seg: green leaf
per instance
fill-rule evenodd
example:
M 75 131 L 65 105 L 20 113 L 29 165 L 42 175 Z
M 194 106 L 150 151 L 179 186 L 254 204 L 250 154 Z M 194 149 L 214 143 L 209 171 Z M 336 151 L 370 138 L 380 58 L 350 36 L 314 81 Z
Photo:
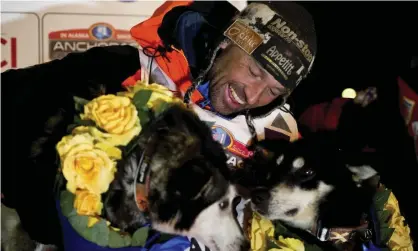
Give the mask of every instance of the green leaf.
M 138 116 L 140 121 L 141 127 L 144 127 L 150 120 L 150 116 L 149 111 L 148 109 L 140 108 L 142 109 L 137 109 L 138 111 Z
M 69 222 L 76 232 L 85 238 L 89 240 L 91 240 L 91 237 L 85 234 L 89 234 L 85 232 L 86 228 L 87 230 L 88 216 L 82 216 L 77 214 L 70 217 L 68 217 Z
M 305 250 L 306 251 L 323 251 L 319 246 L 312 244 L 305 244 L 304 242 Z
M 145 107 L 149 100 L 152 93 L 152 91 L 148 90 L 138 90 L 140 91 L 136 92 L 133 98 L 133 102 L 138 111 L 139 110 L 144 107 Z
M 171 106 L 173 105 L 167 102 L 162 102 L 157 106 L 156 106 L 154 110 L 155 116 L 157 116 L 163 112 Z
M 131 246 L 132 240 L 131 236 L 127 234 L 126 234 L 122 236 L 123 240 L 124 240 L 125 246 Z
M 386 190 L 376 193 L 375 198 L 375 202 L 376 210 L 383 210 L 384 206 L 388 199 L 391 192 L 392 191 L 388 189 L 384 189 Z
M 142 227 L 135 232 L 132 237 L 132 246 L 139 246 L 143 247 L 145 244 L 148 237 L 149 229 L 149 227 Z
M 274 236 L 277 240 L 279 238 L 277 237 L 281 235 L 285 236 L 289 234 L 289 232 L 287 228 L 278 221 L 276 222 L 274 222 L 275 226 Z
M 274 241 L 268 237 L 266 237 L 266 250 L 269 250 L 275 248 L 279 249 L 280 248 L 275 241 Z
M 133 151 L 138 144 L 138 136 L 135 137 L 125 146 L 120 147 L 122 151 L 123 156 L 122 158 L 128 157 L 131 152 L 132 151 Z
M 75 195 L 70 192 L 66 190 L 65 190 L 61 192 L 60 199 L 60 204 L 63 216 L 69 217 L 70 213 L 74 210 L 75 210 L 73 204 L 74 206 L 74 203 Z
M 389 213 L 391 212 L 387 210 L 383 210 L 381 211 L 377 211 L 377 215 L 380 223 L 383 224 L 381 223 L 385 223 L 387 222 L 389 218 L 391 213 Z
M 85 232 L 92 232 L 92 236 L 91 241 L 101 246 L 108 246 L 109 242 L 109 238 L 110 232 L 109 228 L 107 225 L 105 220 L 103 219 L 101 219 L 101 220 L 91 227 L 86 229 Z
M 91 120 L 82 120 L 79 115 L 75 115 L 74 118 L 74 123 L 78 126 L 82 125 L 83 126 L 96 126 L 95 122 Z
M 82 113 L 83 111 L 84 113 L 84 106 L 90 101 L 80 97 L 74 96 L 73 99 L 75 103 L 75 110 Z
M 69 220 L 72 226 L 76 231 L 79 234 L 84 238 L 100 246 L 108 246 L 109 238 L 109 229 L 106 224 L 106 221 L 102 219 L 94 225 L 92 227 L 88 227 L 88 216 L 87 216 L 76 215 L 70 218 L 69 219 Z
M 80 125 L 76 124 L 71 124 L 67 126 L 67 130 L 66 130 L 68 134 L 71 134 L 74 128 L 75 128 Z
M 386 245 L 387 241 L 388 242 L 392 235 L 394 231 L 394 229 L 392 228 L 381 228 L 380 232 L 381 234 L 381 245 Z
M 114 248 L 119 248 L 127 246 L 123 237 L 118 232 L 111 230 L 109 232 L 109 247 Z
M 61 197 L 60 199 L 62 189 L 64 185 L 65 181 L 65 179 L 61 171 L 62 170 L 58 170 L 55 176 L 54 188 L 53 189 L 55 195 L 59 195 L 56 197 L 59 197 L 61 204 Z M 59 160 L 58 158 L 58 163 L 55 164 L 58 166 L 60 166 Z

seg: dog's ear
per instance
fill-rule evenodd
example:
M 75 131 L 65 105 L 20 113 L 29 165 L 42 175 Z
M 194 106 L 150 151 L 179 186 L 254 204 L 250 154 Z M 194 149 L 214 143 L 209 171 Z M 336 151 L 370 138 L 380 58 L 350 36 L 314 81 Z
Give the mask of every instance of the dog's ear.
M 171 171 L 169 180 L 167 186 L 167 191 L 171 193 L 179 200 L 191 200 L 197 197 L 201 194 L 205 193 L 205 188 L 207 188 L 209 183 L 214 176 L 214 172 L 206 164 L 204 159 L 195 159 L 188 161 L 182 166 Z
M 203 139 L 203 138 L 209 136 L 210 132 L 205 123 L 200 120 L 196 114 L 182 105 L 173 104 L 160 114 L 144 127 L 140 135 L 139 140 L 140 143 L 146 144 L 148 138 L 153 136 L 153 134 L 157 136 L 168 132 L 175 131 L 185 135 L 196 135 Z M 199 135 L 203 133 L 205 135 Z
M 288 145 L 292 143 L 287 140 L 282 139 L 278 140 L 269 140 L 265 139 L 256 143 L 252 148 L 254 154 L 253 158 L 258 161 L 262 159 L 266 160 L 270 160 L 283 153 L 288 147 Z

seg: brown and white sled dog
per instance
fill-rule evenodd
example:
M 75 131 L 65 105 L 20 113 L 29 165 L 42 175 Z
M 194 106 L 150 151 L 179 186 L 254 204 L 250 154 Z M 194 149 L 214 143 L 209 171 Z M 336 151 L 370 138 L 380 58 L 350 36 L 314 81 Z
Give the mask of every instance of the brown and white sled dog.
M 249 250 L 249 245 L 234 215 L 233 201 L 237 196 L 234 186 L 230 183 L 226 157 L 221 145 L 213 139 L 210 129 L 193 113 L 180 106 L 173 106 L 167 110 L 144 128 L 137 141 L 138 145 L 118 165 L 118 170 L 114 181 L 111 185 L 104 204 L 106 216 L 115 226 L 127 231 L 133 231 L 149 220 L 153 228 L 164 233 L 183 235 L 194 237 L 203 243 L 213 251 L 228 250 L 234 251 L 243 250 Z M 136 199 L 138 184 L 146 184 L 148 203 L 147 212 L 141 211 Z

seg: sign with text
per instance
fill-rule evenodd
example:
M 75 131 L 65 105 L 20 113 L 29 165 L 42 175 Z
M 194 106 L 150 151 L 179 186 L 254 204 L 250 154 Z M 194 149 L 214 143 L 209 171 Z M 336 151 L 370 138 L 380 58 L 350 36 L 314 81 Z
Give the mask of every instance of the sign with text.
M 1 73 L 9 69 L 26 67 L 40 63 L 40 58 L 39 27 L 40 23 L 37 15 L 33 13 L 2 13 L 1 34 Z
M 136 42 L 132 39 L 129 28 L 145 19 L 146 17 L 133 16 L 99 15 L 71 14 L 46 14 L 43 20 L 43 62 L 61 58 L 72 52 L 83 52 L 91 48 L 95 47 L 115 45 L 128 45 L 137 46 Z

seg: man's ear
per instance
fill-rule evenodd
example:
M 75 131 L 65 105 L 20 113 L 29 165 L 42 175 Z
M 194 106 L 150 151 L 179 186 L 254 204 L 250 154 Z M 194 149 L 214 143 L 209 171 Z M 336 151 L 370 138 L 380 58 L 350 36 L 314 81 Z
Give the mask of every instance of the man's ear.
M 223 48 L 223 50 L 227 48 L 231 43 L 229 40 L 226 40 L 222 41 L 220 45 L 219 45 L 222 50 Z

